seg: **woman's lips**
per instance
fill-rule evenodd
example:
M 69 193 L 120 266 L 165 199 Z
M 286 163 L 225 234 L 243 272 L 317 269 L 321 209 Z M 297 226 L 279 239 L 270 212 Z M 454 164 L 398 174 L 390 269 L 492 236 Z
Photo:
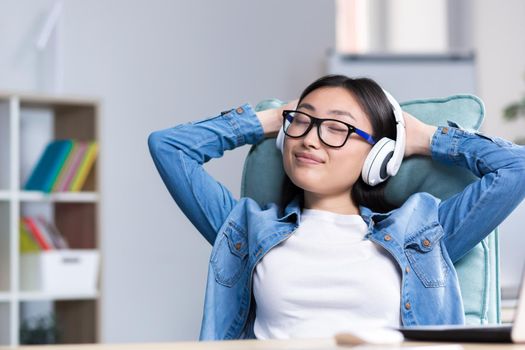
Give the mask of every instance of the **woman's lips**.
M 294 155 L 299 162 L 310 164 L 320 164 L 324 163 L 322 159 L 314 155 L 305 153 L 298 153 Z

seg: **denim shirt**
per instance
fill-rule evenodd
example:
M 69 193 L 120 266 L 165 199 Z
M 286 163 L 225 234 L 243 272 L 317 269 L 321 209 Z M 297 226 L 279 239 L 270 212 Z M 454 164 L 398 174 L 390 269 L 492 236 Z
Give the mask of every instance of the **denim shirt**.
M 431 139 L 431 155 L 434 160 L 450 165 L 465 167 L 480 178 L 466 187 L 463 191 L 443 201 L 427 193 L 417 193 L 410 196 L 402 206 L 387 213 L 376 213 L 365 207 L 360 206 L 360 213 L 368 226 L 367 238 L 384 248 L 392 255 L 402 272 L 400 309 L 402 325 L 453 324 L 464 324 L 464 312 L 457 275 L 453 264 L 484 238 L 521 202 L 525 195 L 525 147 L 515 145 L 505 140 L 467 131 L 449 123 L 447 127 L 440 126 Z M 301 222 L 301 210 L 298 200 L 294 200 L 282 211 L 273 203 L 262 207 L 250 198 L 235 199 L 229 190 L 209 175 L 203 168 L 203 164 L 212 158 L 220 158 L 224 152 L 246 144 L 256 144 L 264 139 L 263 129 L 251 106 L 247 104 L 209 119 L 187 123 L 152 133 L 147 141 L 155 164 L 168 190 L 180 208 L 209 243 L 213 245 L 208 275 L 200 340 L 254 338 L 255 303 L 252 291 L 252 278 L 257 263 L 274 247 L 292 235 Z

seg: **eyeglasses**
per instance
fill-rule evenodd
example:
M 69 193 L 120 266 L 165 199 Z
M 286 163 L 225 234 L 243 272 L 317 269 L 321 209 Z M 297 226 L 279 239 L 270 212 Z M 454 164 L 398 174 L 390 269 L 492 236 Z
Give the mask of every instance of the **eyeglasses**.
M 354 132 L 370 144 L 374 145 L 376 142 L 371 135 L 347 123 L 334 119 L 322 119 L 314 117 L 304 112 L 291 110 L 284 110 L 282 114 L 283 118 L 283 130 L 286 135 L 293 138 L 299 138 L 305 136 L 311 129 L 314 124 L 317 126 L 317 133 L 320 140 L 329 147 L 338 148 L 343 147 L 350 135 Z

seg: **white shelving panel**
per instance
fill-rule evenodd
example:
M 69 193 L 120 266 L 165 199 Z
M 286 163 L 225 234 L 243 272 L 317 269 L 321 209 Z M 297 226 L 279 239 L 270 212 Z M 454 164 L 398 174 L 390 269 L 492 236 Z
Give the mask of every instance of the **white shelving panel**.
M 0 295 L 0 302 L 9 302 L 11 299 L 11 294 L 6 292 L 1 292 Z
M 4 191 L 0 191 L 0 201 L 7 201 L 16 198 L 22 202 L 53 202 L 76 203 L 95 203 L 99 201 L 99 194 L 95 192 L 63 192 L 49 193 L 49 194 L 36 191 L 22 191 L 16 192 Z
M 32 301 L 38 301 L 55 300 L 59 301 L 70 300 L 96 300 L 100 295 L 98 291 L 94 291 L 90 293 L 71 293 L 65 294 L 34 292 L 20 292 L 17 299 L 23 302 Z

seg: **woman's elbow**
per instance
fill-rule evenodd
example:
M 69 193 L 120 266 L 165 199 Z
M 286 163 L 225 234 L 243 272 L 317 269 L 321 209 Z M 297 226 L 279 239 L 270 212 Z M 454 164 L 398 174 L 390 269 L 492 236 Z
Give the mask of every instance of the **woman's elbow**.
M 521 197 L 522 199 L 525 198 L 525 181 L 522 180 L 525 178 L 525 147 L 521 146 L 514 146 L 519 148 L 516 154 L 518 155 L 512 163 L 512 164 L 509 168 L 510 173 L 509 179 L 513 180 L 509 184 L 509 189 L 516 195 Z
M 165 134 L 164 130 L 158 130 L 160 131 L 155 131 L 151 133 L 148 137 L 148 147 L 151 155 L 153 159 L 157 159 L 158 158 L 161 147 L 161 146 L 165 141 Z

